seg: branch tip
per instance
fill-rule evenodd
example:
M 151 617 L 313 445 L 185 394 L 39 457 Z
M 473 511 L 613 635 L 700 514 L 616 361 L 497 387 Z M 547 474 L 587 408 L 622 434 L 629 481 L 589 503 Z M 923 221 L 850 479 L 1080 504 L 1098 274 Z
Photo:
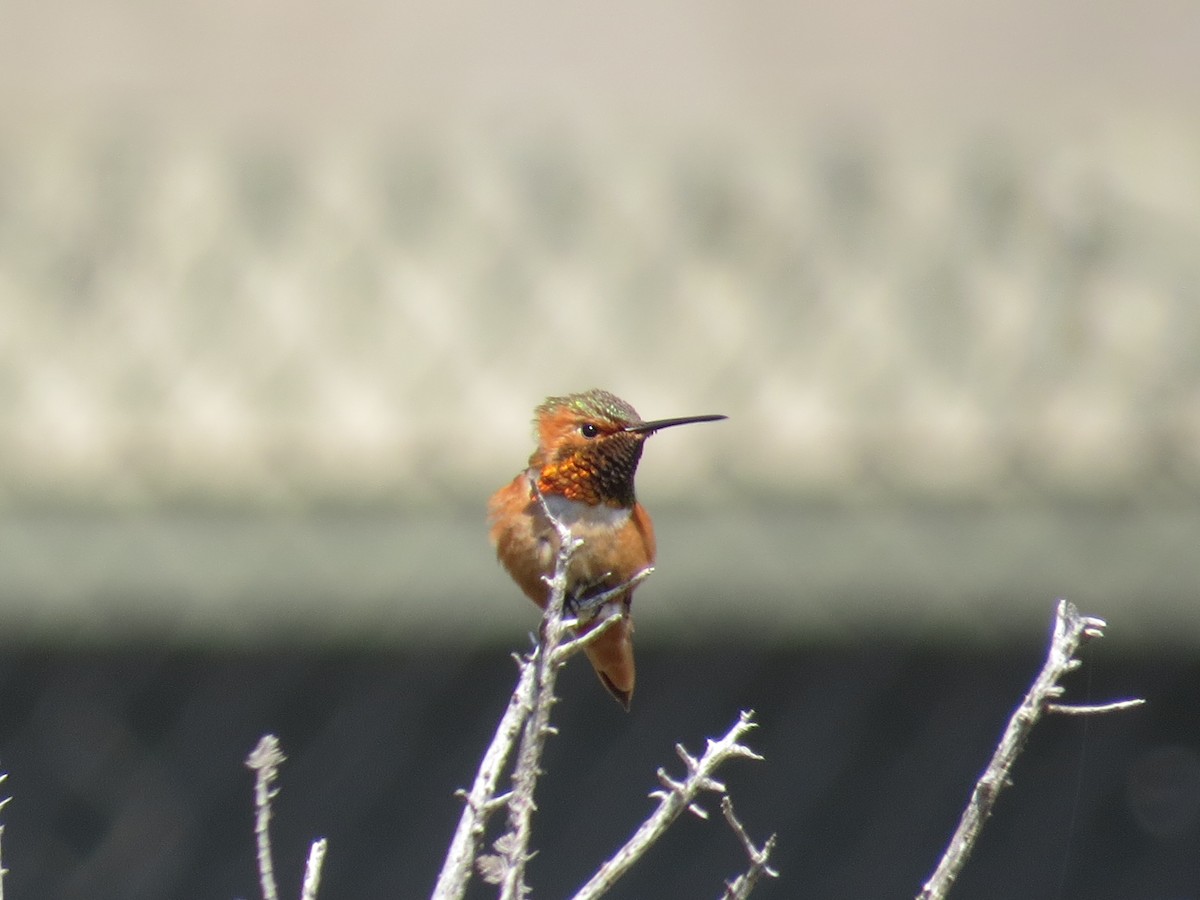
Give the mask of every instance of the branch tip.
M 307 859 L 302 885 L 301 900 L 316 900 L 320 882 L 322 868 L 328 845 L 326 837 L 315 840 L 311 845 L 309 855 Z
M 255 771 L 275 771 L 287 759 L 283 753 L 278 738 L 272 734 L 264 734 L 246 759 L 245 763 L 248 768 Z

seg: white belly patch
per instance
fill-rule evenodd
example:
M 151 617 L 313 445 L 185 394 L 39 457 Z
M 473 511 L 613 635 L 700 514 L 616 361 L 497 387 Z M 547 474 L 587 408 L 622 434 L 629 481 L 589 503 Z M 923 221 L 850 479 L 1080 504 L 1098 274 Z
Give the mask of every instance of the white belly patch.
M 615 528 L 627 523 L 633 511 L 628 508 L 611 507 L 605 504 L 592 505 L 568 499 L 560 495 L 550 494 L 544 496 L 545 505 L 551 516 L 564 526 L 573 530 L 581 526 L 586 529 L 594 527 Z

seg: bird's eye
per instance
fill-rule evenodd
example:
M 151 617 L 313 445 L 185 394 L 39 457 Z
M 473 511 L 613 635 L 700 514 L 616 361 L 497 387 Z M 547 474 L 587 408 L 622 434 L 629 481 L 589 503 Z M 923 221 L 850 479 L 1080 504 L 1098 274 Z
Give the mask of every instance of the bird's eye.
M 582 436 L 589 439 L 597 436 L 600 432 L 599 427 L 593 423 L 589 422 L 586 422 L 580 425 L 579 430 Z

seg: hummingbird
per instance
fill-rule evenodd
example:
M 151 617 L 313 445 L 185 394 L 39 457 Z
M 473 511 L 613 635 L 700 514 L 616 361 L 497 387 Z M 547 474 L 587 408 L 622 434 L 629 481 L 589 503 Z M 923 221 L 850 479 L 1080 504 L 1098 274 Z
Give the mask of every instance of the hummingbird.
M 629 403 L 606 391 L 596 390 L 548 398 L 535 409 L 534 427 L 537 444 L 526 469 L 491 497 L 488 505 L 490 536 L 500 562 L 524 593 L 543 610 L 550 598 L 549 577 L 553 575 L 560 544 L 558 532 L 546 511 L 582 543 L 572 555 L 567 573 L 566 612 L 578 618 L 577 633 L 582 635 L 612 615 L 620 618 L 584 649 L 601 682 L 628 711 L 635 683 L 631 610 L 633 588 L 618 590 L 654 563 L 657 548 L 651 518 L 635 497 L 634 478 L 647 436 L 677 425 L 726 419 L 725 415 L 704 415 L 644 421 Z

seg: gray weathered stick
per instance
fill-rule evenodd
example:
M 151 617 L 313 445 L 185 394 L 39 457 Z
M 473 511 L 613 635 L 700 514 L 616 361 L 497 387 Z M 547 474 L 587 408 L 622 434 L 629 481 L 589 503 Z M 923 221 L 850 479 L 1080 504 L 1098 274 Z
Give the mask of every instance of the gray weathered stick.
M 659 805 L 630 838 L 592 877 L 574 896 L 573 900 L 594 900 L 606 893 L 665 832 L 685 809 L 703 817 L 705 813 L 694 803 L 701 791 L 714 791 L 724 795 L 726 786 L 712 777 L 717 768 L 729 759 L 737 757 L 762 759 L 739 741 L 741 737 L 753 727 L 752 711 L 743 711 L 737 722 L 724 737 L 716 741 L 709 740 L 702 758 L 695 759 L 679 744 L 676 748 L 688 771 L 681 782 L 671 778 L 660 768 L 657 775 L 665 788 L 650 795 L 659 798 Z
M 772 834 L 761 848 L 756 847 L 740 820 L 735 815 L 731 798 L 726 794 L 721 801 L 721 806 L 724 817 L 742 844 L 750 860 L 750 866 L 745 872 L 727 884 L 721 900 L 746 900 L 762 876 L 778 877 L 778 872 L 769 866 L 769 859 L 776 843 L 776 835 Z
M 522 659 L 518 683 L 477 772 L 473 786 L 466 796 L 464 808 L 432 896 L 433 900 L 458 900 L 465 894 L 489 815 L 508 798 L 496 798 L 496 787 L 529 712 L 529 696 L 536 674 L 532 656 Z
M 989 764 L 979 779 L 957 828 L 937 868 L 918 895 L 918 900 L 941 900 L 946 896 L 970 855 L 984 824 L 991 813 L 999 793 L 1009 783 L 1009 774 L 1031 731 L 1044 712 L 1055 711 L 1083 714 L 1100 713 L 1129 708 L 1141 704 L 1142 700 L 1130 700 L 1090 707 L 1059 708 L 1050 701 L 1062 694 L 1058 681 L 1081 664 L 1074 656 L 1087 639 L 1102 637 L 1106 623 L 1101 619 L 1082 615 L 1074 605 L 1065 600 L 1059 600 L 1053 635 L 1045 664 L 1025 697 L 1011 718 Z
M 246 764 L 255 774 L 255 825 L 258 869 L 263 900 L 278 900 L 278 890 L 273 869 L 269 824 L 272 815 L 271 802 L 277 791 L 274 784 L 278 776 L 279 767 L 286 759 L 275 736 L 268 734 L 263 736 L 247 758 Z
M 322 868 L 328 845 L 327 839 L 321 838 L 314 841 L 310 846 L 310 851 L 306 864 L 301 893 L 301 900 L 316 900 L 319 888 Z
M 508 801 L 509 829 L 499 845 L 504 857 L 500 895 L 501 900 L 523 900 L 528 890 L 525 881 L 526 863 L 530 856 L 531 825 L 535 808 L 534 797 L 545 740 L 550 730 L 550 712 L 555 699 L 555 683 L 562 661 L 556 653 L 566 637 L 563 622 L 568 584 L 567 573 L 572 555 L 581 542 L 573 537 L 568 529 L 551 515 L 543 500 L 543 507 L 558 531 L 560 542 L 554 574 L 549 583 L 550 593 L 542 623 L 541 640 L 533 656 L 534 680 L 531 708 L 525 723 L 513 776 L 513 790 Z

